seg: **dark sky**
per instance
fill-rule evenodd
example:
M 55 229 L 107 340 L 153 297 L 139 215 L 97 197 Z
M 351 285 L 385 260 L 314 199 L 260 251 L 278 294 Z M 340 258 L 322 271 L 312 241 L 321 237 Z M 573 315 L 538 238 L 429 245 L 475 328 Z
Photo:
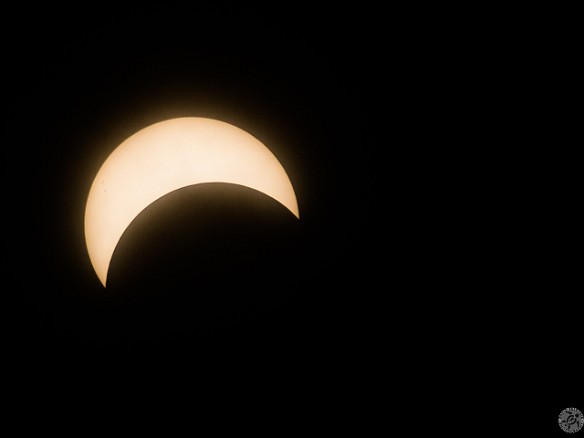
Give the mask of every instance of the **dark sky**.
M 505 170 L 525 156 L 524 150 L 482 147 L 510 124 L 507 115 L 534 96 L 517 86 L 506 106 L 498 98 L 510 75 L 473 56 L 495 41 L 483 32 L 476 40 L 465 40 L 477 18 L 458 28 L 436 23 L 430 10 L 377 9 L 366 4 L 316 8 L 299 2 L 257 7 L 214 2 L 194 2 L 189 4 L 128 7 L 95 4 L 63 9 L 46 6 L 7 15 L 18 31 L 3 29 L 5 90 L 4 168 L 8 249 L 2 256 L 9 271 L 8 294 L 17 300 L 8 312 L 10 346 L 18 378 L 36 375 L 36 385 L 51 385 L 52 377 L 94 379 L 110 384 L 156 374 L 178 385 L 196 384 L 246 394 L 257 390 L 300 397 L 308 404 L 303 417 L 320 416 L 317 399 L 341 411 L 377 389 L 400 395 L 391 402 L 400 416 L 412 404 L 455 409 L 464 397 L 476 400 L 477 392 L 501 391 L 521 405 L 530 400 L 532 375 L 539 375 L 544 389 L 555 390 L 544 406 L 557 413 L 575 400 L 568 388 L 558 391 L 553 377 L 572 361 L 559 359 L 547 368 L 537 362 L 555 354 L 555 340 L 576 326 L 549 311 L 548 299 L 529 299 L 528 290 L 549 287 L 563 274 L 563 288 L 575 290 L 567 277 L 572 262 L 566 257 L 539 271 L 537 285 L 516 287 L 535 270 L 525 259 L 510 269 L 511 254 L 538 252 L 518 218 L 504 225 L 497 214 L 485 214 L 472 201 L 479 197 L 492 202 L 482 186 L 465 183 L 483 170 L 489 157 Z M 88 260 L 83 237 L 83 210 L 92 179 L 109 153 L 127 137 L 152 123 L 183 115 L 216 118 L 243 128 L 265 143 L 283 164 L 297 192 L 301 217 L 299 222 L 274 200 L 246 188 L 221 184 L 206 184 L 175 191 L 149 206 L 128 228 L 113 255 L 107 289 L 103 289 Z M 538 44 L 504 45 L 503 65 L 518 67 L 536 48 L 568 70 L 569 64 L 538 37 Z M 558 115 L 547 125 L 538 124 L 537 141 L 551 137 L 560 124 Z M 460 395 L 445 407 L 438 402 L 446 386 Z M 512 122 L 529 132 L 537 123 L 523 114 Z M 513 201 L 505 192 L 505 210 L 525 214 Z M 509 232 L 514 236 L 508 252 L 496 243 Z M 547 195 L 546 201 L 571 218 L 565 205 Z

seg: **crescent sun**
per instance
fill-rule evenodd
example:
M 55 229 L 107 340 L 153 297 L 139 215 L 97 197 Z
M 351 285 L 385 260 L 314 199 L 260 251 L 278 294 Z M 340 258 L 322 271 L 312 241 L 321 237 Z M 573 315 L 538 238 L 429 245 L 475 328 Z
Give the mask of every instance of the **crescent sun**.
M 189 117 L 168 120 L 146 127 L 127 139 L 114 150 L 100 168 L 89 191 L 85 213 L 85 239 L 90 260 L 101 283 L 106 286 L 108 269 L 115 249 L 124 231 L 142 210 L 161 197 L 175 190 L 192 185 L 211 182 L 233 183 L 257 190 L 273 198 L 299 218 L 298 204 L 292 184 L 282 165 L 269 149 L 257 139 L 243 130 L 225 122 L 206 118 Z

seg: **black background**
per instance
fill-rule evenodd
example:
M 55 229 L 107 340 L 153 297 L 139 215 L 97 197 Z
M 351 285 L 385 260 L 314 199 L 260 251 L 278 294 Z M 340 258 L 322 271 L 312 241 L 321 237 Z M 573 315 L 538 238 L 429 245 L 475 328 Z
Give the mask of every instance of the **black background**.
M 562 26 L 566 14 L 550 17 L 466 12 L 464 21 L 457 19 L 459 11 L 341 6 L 329 7 L 304 4 L 242 5 L 214 2 L 133 7 L 91 4 L 75 7 L 42 6 L 8 13 L 2 34 L 5 45 L 5 133 L 4 156 L 6 248 L 2 256 L 8 269 L 6 319 L 9 323 L 7 353 L 14 370 L 9 379 L 21 393 L 50 397 L 62 392 L 118 405 L 120 399 L 177 401 L 187 410 L 203 404 L 194 417 L 212 416 L 231 426 L 236 411 L 252 423 L 271 422 L 284 429 L 315 422 L 321 430 L 362 430 L 380 419 L 389 430 L 405 426 L 425 434 L 462 425 L 499 428 L 539 425 L 553 435 L 559 412 L 570 405 L 582 409 L 575 356 L 581 303 L 573 253 L 577 252 L 576 216 L 571 189 L 577 185 L 574 148 L 577 143 L 568 93 L 574 93 L 570 25 Z M 123 235 L 112 260 L 107 289 L 102 288 L 89 263 L 83 236 L 83 210 L 92 179 L 109 153 L 127 137 L 152 123 L 183 115 L 216 118 L 243 128 L 266 144 L 283 164 L 297 192 L 301 218 L 299 222 L 275 201 L 249 189 L 221 184 L 196 185 L 167 195 L 142 212 Z

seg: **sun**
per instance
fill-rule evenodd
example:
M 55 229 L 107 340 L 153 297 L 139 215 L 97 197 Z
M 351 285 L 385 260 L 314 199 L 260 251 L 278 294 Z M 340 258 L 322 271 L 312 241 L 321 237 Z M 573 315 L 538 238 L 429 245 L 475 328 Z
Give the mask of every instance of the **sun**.
M 153 202 L 168 193 L 190 185 L 212 182 L 239 184 L 259 191 L 277 200 L 299 219 L 299 208 L 292 184 L 282 165 L 269 149 L 257 139 L 245 131 L 226 122 L 205 118 L 192 117 L 167 120 L 142 129 L 118 146 L 105 161 L 95 177 L 88 196 L 85 213 L 85 238 L 90 259 L 97 275 L 105 288 L 111 257 L 123 233 L 138 214 Z

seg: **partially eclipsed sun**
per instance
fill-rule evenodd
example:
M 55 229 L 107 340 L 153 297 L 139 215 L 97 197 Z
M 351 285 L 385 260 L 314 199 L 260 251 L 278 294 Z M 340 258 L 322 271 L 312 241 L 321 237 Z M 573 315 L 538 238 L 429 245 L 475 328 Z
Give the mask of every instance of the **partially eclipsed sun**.
M 85 214 L 85 238 L 90 259 L 97 275 L 105 288 L 110 261 L 117 244 L 126 229 L 138 214 L 150 204 L 166 194 L 180 188 L 200 183 L 217 182 L 238 184 L 257 190 L 277 200 L 299 218 L 298 205 L 293 187 L 283 167 L 274 155 L 258 140 L 248 133 L 228 123 L 205 118 L 177 118 L 154 124 L 134 134 L 113 151 L 99 170 L 89 192 Z

